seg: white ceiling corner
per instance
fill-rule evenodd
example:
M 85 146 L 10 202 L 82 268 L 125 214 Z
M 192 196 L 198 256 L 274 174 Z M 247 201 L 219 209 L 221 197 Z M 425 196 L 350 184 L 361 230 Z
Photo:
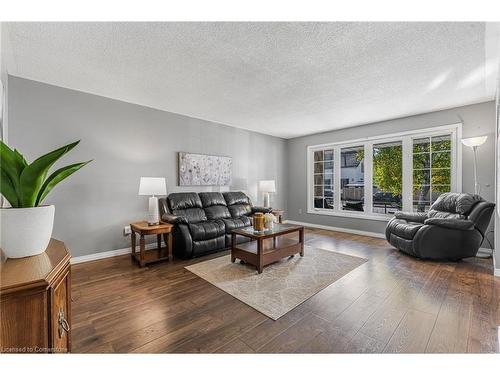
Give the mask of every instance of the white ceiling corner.
M 498 73 L 498 23 L 465 23 L 461 22 L 425 23 L 348 23 L 342 22 L 320 23 L 123 23 L 108 22 L 104 23 L 8 23 L 11 57 L 7 60 L 9 74 L 250 130 L 281 137 L 288 138 L 484 101 L 493 100 L 495 93 L 495 80 Z

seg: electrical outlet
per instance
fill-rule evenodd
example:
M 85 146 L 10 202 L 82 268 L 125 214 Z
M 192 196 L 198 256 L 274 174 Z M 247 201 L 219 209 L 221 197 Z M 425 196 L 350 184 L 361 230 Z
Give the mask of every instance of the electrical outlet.
M 299 215 L 300 214 L 302 214 L 302 210 L 300 207 L 298 210 Z
M 123 230 L 123 235 L 126 236 L 131 234 L 131 227 L 128 225 L 124 227 Z

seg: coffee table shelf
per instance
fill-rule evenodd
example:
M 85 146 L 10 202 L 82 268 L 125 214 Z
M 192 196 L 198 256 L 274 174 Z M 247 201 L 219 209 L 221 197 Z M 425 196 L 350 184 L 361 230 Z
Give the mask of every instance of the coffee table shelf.
M 255 232 L 249 228 L 241 229 L 236 229 L 232 231 L 232 237 L 231 260 L 234 263 L 237 258 L 256 267 L 259 273 L 262 273 L 263 267 L 279 260 L 283 258 L 297 254 L 304 255 L 304 227 L 300 226 L 284 224 L 277 224 L 272 231 L 264 232 Z M 236 238 L 237 235 L 251 238 L 252 242 L 237 243 Z M 298 240 L 292 238 L 283 236 L 298 233 Z

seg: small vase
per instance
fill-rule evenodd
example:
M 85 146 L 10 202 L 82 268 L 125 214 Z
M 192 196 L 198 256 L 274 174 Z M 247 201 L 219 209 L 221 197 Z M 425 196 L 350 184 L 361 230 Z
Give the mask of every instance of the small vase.
M 265 229 L 268 230 L 273 230 L 274 226 L 274 222 L 272 221 L 266 221 L 265 224 Z

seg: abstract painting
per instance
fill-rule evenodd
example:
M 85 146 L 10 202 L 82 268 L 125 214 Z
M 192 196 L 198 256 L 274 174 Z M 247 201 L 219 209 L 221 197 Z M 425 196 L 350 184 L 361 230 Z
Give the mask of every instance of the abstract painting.
M 232 179 L 232 158 L 230 157 L 219 156 L 179 152 L 178 158 L 179 168 L 178 166 L 179 184 L 181 186 L 227 186 L 231 185 Z

